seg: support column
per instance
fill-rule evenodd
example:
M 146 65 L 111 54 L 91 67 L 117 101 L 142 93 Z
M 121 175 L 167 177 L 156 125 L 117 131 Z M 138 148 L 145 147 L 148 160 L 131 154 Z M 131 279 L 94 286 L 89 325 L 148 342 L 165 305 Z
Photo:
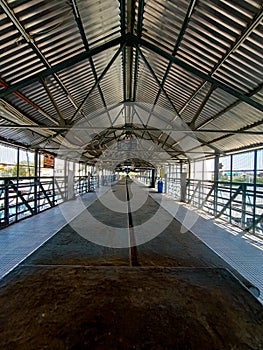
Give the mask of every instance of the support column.
M 5 196 L 4 197 L 4 214 L 5 226 L 8 226 L 9 224 L 9 178 L 5 178 L 4 181 Z
M 19 170 L 20 164 L 19 166 L 20 162 L 20 149 L 18 146 L 17 151 L 17 175 L 16 173 L 17 178 L 17 182 L 18 184 L 19 176 Z
M 180 162 L 180 190 L 181 188 L 180 195 L 180 201 L 182 202 L 186 202 L 186 193 L 187 177 L 187 173 L 183 171 L 183 164 L 184 163 Z
M 63 159 L 64 163 L 64 174 L 63 172 L 64 180 L 64 198 L 66 201 L 67 197 L 67 159 Z M 63 185 L 61 185 L 61 189 L 63 192 Z
M 34 157 L 34 214 L 37 214 L 38 212 L 38 174 L 39 158 L 39 154 L 38 150 L 35 150 Z
M 166 173 L 165 172 L 164 178 L 165 184 L 164 189 L 164 193 L 167 193 L 168 189 L 168 185 L 167 180 L 168 182 L 168 177 Z
M 155 179 L 156 169 L 152 169 L 151 180 L 150 188 L 155 188 Z
M 232 198 L 233 194 L 233 155 L 230 155 L 230 198 Z M 232 203 L 231 201 L 229 209 L 230 219 L 230 223 L 232 223 Z
M 68 200 L 73 199 L 74 199 L 75 195 L 74 194 L 74 177 L 75 167 L 73 164 L 73 170 L 70 170 L 68 166 L 68 179 L 67 183 L 68 193 Z
M 253 176 L 254 174 L 253 183 L 253 232 L 255 235 L 256 227 L 256 214 L 257 196 L 257 160 L 258 152 L 256 149 L 254 152 L 254 167 Z

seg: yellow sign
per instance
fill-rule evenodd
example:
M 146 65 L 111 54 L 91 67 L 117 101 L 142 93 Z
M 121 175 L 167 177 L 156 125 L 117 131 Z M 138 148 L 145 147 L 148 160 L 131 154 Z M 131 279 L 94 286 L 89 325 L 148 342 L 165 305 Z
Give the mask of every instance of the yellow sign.
M 165 176 L 165 168 L 160 168 L 160 178 L 164 178 Z

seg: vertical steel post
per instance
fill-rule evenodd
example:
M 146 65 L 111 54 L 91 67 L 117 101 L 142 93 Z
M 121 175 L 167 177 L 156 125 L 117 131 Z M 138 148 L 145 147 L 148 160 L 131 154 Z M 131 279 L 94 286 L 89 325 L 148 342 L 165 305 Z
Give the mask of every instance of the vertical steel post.
M 16 174 L 18 180 L 19 179 L 19 175 L 20 171 L 19 173 L 20 168 L 19 170 L 20 166 L 20 149 L 18 146 L 17 151 L 17 176 Z
M 17 151 L 17 170 L 16 177 L 17 187 L 19 187 L 19 171 L 20 155 L 20 149 L 18 146 Z M 18 219 L 18 196 L 16 196 L 16 222 Z
M 253 181 L 253 232 L 255 235 L 256 227 L 256 213 L 257 195 L 257 157 L 258 153 L 256 149 L 254 152 L 254 163 L 253 176 L 254 174 Z
M 153 169 L 152 168 L 151 176 L 152 174 L 151 179 L 151 181 L 150 188 L 154 188 L 155 186 L 155 171 L 157 170 Z
M 56 202 L 55 185 L 55 169 L 56 163 L 56 159 L 54 156 L 54 166 L 53 170 L 52 183 L 52 204 L 54 207 Z
M 8 226 L 9 224 L 9 180 L 10 179 L 6 178 L 4 180 L 4 188 L 5 192 L 4 201 L 4 218 L 5 226 Z
M 241 224 L 243 228 L 245 228 L 246 222 L 246 191 L 247 187 L 246 184 L 241 184 L 242 188 L 242 207 Z
M 180 190 L 181 188 L 180 193 L 180 201 L 182 202 L 186 202 L 186 185 L 187 173 L 185 172 L 183 172 L 183 165 L 181 161 L 180 164 Z
M 34 157 L 34 214 L 37 214 L 38 212 L 38 172 L 39 154 L 38 150 L 35 150 Z
M 67 177 L 68 175 L 68 163 L 67 159 L 64 159 L 64 195 L 65 201 L 68 197 L 68 189 L 67 185 L 68 181 Z
M 233 155 L 230 155 L 230 198 L 232 198 L 233 188 Z M 232 221 L 232 202 L 230 202 L 229 210 L 230 220 L 230 224 Z
M 214 215 L 216 218 L 218 211 L 218 190 L 219 172 L 219 154 L 216 154 L 214 161 Z

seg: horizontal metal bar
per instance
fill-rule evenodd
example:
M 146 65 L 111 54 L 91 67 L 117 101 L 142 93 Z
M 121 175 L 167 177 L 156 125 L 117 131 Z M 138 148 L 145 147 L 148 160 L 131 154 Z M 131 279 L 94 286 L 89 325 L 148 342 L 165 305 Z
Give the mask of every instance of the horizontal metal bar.
M 179 133 L 181 132 L 194 134 L 199 133 L 207 133 L 240 134 L 263 135 L 263 131 L 236 130 L 231 130 L 227 129 L 219 130 L 207 129 L 197 130 L 172 128 L 164 128 L 142 127 L 127 127 L 123 126 L 117 127 L 107 127 L 109 128 L 94 126 L 80 127 L 82 126 L 76 127 L 71 125 L 57 126 L 50 126 L 32 125 L 0 125 L 0 130 L 1 128 L 10 129 L 26 129 L 31 128 L 29 129 L 54 130 L 92 130 L 119 131 L 117 130 L 124 131 L 158 131 L 175 132 Z

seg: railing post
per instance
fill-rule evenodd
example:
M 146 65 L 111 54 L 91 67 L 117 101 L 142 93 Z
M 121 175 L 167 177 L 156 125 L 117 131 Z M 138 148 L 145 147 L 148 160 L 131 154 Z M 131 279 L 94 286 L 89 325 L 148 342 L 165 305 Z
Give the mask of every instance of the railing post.
M 214 170 L 214 204 L 214 214 L 215 218 L 217 216 L 218 208 L 218 189 L 219 171 L 219 156 L 218 153 L 215 157 Z
M 4 180 L 4 218 L 5 226 L 8 226 L 9 224 L 9 180 L 10 179 L 6 178 Z
M 67 190 L 68 190 L 67 193 L 67 199 L 69 200 L 74 199 L 75 195 L 74 188 L 74 172 L 71 170 L 70 169 L 68 173 Z
M 34 214 L 37 214 L 38 212 L 38 180 L 37 176 L 34 176 Z
M 252 210 L 253 214 L 253 234 L 257 233 L 256 232 L 256 214 L 257 196 L 257 167 L 258 153 L 256 149 L 254 152 L 254 163 L 253 180 L 253 206 Z
M 165 180 L 164 193 L 168 193 L 168 177 L 166 173 L 164 179 Z
M 91 176 L 90 172 L 88 173 L 87 182 L 88 180 L 87 185 L 88 183 L 87 191 L 90 192 L 91 192 Z
M 244 228 L 246 225 L 246 190 L 247 188 L 246 184 L 244 184 L 240 185 L 242 186 L 242 205 L 241 222 L 241 226 Z
M 155 169 L 152 169 L 151 174 L 151 179 L 150 188 L 155 188 L 155 171 L 156 173 Z
M 38 177 L 38 168 L 40 168 L 39 165 L 39 155 L 38 150 L 35 150 L 34 159 L 34 214 L 37 214 L 38 212 Z
M 54 207 L 56 202 L 55 195 L 55 178 L 53 175 L 52 180 L 52 201 Z
M 186 202 L 186 185 L 187 185 L 186 181 L 187 177 L 187 173 L 186 172 L 182 172 L 181 175 L 181 190 L 180 201 L 182 202 Z

